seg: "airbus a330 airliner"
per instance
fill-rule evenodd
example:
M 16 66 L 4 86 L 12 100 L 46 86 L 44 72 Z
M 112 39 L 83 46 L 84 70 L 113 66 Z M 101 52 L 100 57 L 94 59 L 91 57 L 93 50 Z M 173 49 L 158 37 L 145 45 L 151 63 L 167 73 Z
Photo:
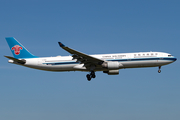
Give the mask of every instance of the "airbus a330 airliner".
M 103 73 L 107 73 L 109 75 L 118 75 L 119 73 L 119 69 L 131 68 L 150 67 L 158 67 L 159 69 L 158 71 L 160 74 L 161 70 L 161 66 L 166 65 L 172 63 L 178 59 L 168 53 L 160 52 L 147 52 L 127 53 L 105 54 L 92 55 L 88 55 L 81 52 L 75 50 L 66 46 L 60 42 L 58 42 L 61 48 L 65 50 L 71 54 L 73 56 L 68 56 L 46 57 L 38 57 L 32 54 L 20 43 L 14 38 L 12 37 L 7 37 L 6 40 L 14 57 L 6 56 L 5 57 L 9 59 L 11 59 L 7 62 L 20 65 L 31 68 L 48 71 L 55 71 L 59 72 L 64 71 L 83 71 L 90 72 L 90 73 L 86 75 L 86 76 L 89 82 L 91 79 L 96 77 L 95 72 L 98 71 L 103 71 Z

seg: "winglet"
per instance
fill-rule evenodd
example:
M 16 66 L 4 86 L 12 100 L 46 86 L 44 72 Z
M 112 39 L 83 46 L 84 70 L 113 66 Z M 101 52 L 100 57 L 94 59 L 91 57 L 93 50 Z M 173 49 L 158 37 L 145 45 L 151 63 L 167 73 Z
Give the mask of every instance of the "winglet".
M 60 42 L 58 42 L 60 47 L 65 47 L 65 45 Z

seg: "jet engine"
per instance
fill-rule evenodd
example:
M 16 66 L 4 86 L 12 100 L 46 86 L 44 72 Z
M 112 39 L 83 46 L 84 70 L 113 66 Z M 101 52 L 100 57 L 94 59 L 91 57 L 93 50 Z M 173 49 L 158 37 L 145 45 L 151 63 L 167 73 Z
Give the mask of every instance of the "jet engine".
M 118 62 L 114 62 L 108 61 L 110 62 L 104 62 L 102 65 L 102 67 L 106 68 L 110 70 L 119 69 L 123 67 L 124 66 L 120 63 Z
M 118 75 L 119 74 L 119 70 L 111 70 L 107 71 L 103 71 L 103 73 L 107 73 L 109 75 Z

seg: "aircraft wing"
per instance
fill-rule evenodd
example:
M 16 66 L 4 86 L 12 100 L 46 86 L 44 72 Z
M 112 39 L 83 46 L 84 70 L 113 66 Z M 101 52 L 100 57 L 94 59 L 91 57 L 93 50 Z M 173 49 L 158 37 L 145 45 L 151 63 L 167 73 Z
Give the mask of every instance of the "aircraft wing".
M 72 54 L 73 60 L 76 59 L 78 60 L 76 61 L 82 63 L 87 67 L 89 67 L 94 65 L 95 66 L 100 65 L 105 61 L 88 55 L 83 53 L 70 48 L 66 46 L 60 42 L 58 42 L 61 48 L 62 48 L 71 54 Z

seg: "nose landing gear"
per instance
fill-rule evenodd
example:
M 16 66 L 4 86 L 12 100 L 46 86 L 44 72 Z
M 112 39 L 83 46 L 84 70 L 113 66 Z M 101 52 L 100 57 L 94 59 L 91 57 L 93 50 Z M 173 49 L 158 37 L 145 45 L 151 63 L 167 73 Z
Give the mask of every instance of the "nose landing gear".
M 94 71 L 91 71 L 91 73 L 86 75 L 88 81 L 92 80 L 91 79 L 91 78 L 95 78 L 96 76 Z
M 161 69 L 160 71 L 161 67 L 160 65 L 159 68 L 158 73 L 161 73 Z

